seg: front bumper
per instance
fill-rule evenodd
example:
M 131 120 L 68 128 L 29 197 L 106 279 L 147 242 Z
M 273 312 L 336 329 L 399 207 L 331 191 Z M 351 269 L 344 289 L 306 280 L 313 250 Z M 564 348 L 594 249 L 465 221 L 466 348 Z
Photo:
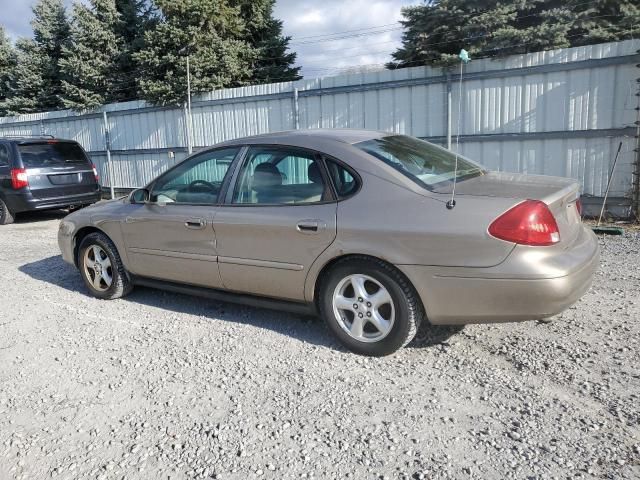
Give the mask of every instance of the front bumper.
M 412 282 L 416 288 L 424 304 L 428 319 L 433 324 L 450 325 L 474 323 L 491 323 L 540 319 L 558 314 L 576 302 L 590 287 L 599 262 L 599 247 L 597 238 L 590 229 L 584 228 L 571 246 L 563 250 L 554 250 L 550 248 L 517 246 L 507 259 L 499 265 L 489 268 L 440 267 L 405 265 L 398 266 Z

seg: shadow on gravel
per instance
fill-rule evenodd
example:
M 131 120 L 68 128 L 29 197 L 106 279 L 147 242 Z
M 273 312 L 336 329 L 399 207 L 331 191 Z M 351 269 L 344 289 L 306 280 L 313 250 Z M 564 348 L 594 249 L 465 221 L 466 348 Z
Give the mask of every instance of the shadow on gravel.
M 200 316 L 213 320 L 220 320 L 267 329 L 316 345 L 324 346 L 338 350 L 345 351 L 330 335 L 321 321 L 317 318 L 246 306 L 225 302 L 219 302 L 198 297 L 137 286 L 132 293 L 121 301 L 130 302 L 157 308 L 171 312 Z M 20 266 L 18 270 L 33 278 L 84 295 L 89 295 L 77 269 L 63 261 L 62 257 L 58 255 Z
M 65 217 L 70 213 L 65 210 L 52 210 L 50 211 L 46 211 L 24 212 L 17 215 L 15 219 L 15 224 L 26 224 L 35 223 L 54 220 L 60 220 Z
M 447 326 L 431 325 L 425 321 L 420 327 L 414 339 L 408 344 L 406 348 L 422 348 L 434 346 L 436 345 L 447 344 L 449 339 L 463 330 L 465 326 Z

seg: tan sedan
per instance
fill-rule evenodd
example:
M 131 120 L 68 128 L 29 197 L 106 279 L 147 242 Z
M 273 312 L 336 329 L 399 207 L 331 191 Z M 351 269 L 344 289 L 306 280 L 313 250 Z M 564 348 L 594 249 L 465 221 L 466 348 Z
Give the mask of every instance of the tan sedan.
M 579 185 L 570 179 L 490 172 L 478 164 L 432 144 L 407 136 L 360 130 L 304 130 L 238 139 L 198 152 L 127 197 L 86 208 L 68 216 L 60 223 L 59 242 L 64 260 L 77 266 L 91 294 L 109 300 L 126 295 L 137 284 L 254 305 L 319 313 L 336 336 L 349 350 L 368 355 L 387 355 L 410 342 L 421 323 L 456 324 L 528 320 L 553 316 L 577 301 L 590 286 L 600 253 L 595 235 L 582 225 L 579 210 Z

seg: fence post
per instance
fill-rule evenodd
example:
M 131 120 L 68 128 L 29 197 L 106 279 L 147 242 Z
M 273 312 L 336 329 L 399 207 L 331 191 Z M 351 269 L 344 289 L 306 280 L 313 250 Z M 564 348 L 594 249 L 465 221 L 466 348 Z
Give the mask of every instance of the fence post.
M 294 115 L 295 129 L 298 130 L 299 128 L 299 92 L 297 87 L 295 88 L 294 89 Z
M 446 75 L 447 102 L 447 149 L 451 151 L 452 145 L 452 90 L 451 73 L 449 70 Z
M 45 129 L 44 121 L 41 118 L 40 123 L 40 135 L 44 137 L 45 135 L 46 130 Z
M 107 112 L 103 111 L 104 134 L 105 140 L 105 146 L 107 161 L 107 166 L 109 178 L 110 189 L 111 199 L 115 198 L 114 178 L 113 173 L 112 161 L 111 157 L 110 132 L 108 122 Z
M 636 108 L 637 113 L 636 120 L 636 137 L 635 154 L 634 167 L 632 173 L 632 209 L 631 216 L 635 218 L 636 222 L 640 222 L 640 77 L 636 78 L 637 86 L 637 90 L 636 95 L 637 99 Z M 640 63 L 635 66 L 640 69 Z M 639 49 L 636 53 L 640 53 Z

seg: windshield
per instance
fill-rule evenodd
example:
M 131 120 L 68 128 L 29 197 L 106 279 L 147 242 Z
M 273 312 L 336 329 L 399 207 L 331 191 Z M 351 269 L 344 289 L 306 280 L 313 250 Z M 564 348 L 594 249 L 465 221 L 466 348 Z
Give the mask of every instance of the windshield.
M 20 154 L 25 168 L 40 168 L 62 166 L 72 164 L 85 164 L 89 162 L 79 144 L 71 143 L 59 142 L 61 143 L 32 143 L 19 145 Z
M 429 188 L 443 182 L 452 181 L 457 175 L 457 180 L 471 176 L 476 176 L 484 173 L 483 167 L 462 156 L 458 155 L 458 167 L 456 176 L 455 169 L 456 154 L 438 146 L 409 136 L 395 135 L 367 141 L 355 144 L 354 146 L 372 155 L 398 170 L 422 186 Z

